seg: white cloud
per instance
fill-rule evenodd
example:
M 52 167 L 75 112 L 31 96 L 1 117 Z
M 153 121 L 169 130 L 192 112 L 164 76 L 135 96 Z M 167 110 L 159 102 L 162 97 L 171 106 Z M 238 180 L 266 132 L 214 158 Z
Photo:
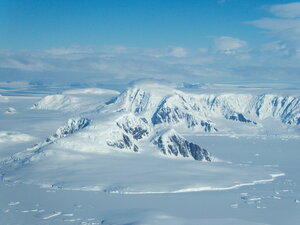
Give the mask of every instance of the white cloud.
M 288 18 L 293 18 L 300 17 L 300 2 L 293 2 L 295 3 L 282 4 L 274 5 L 270 7 L 270 12 L 274 15 L 279 17 Z
M 18 132 L 0 131 L 0 143 L 3 144 L 10 144 L 16 142 L 26 142 L 34 140 L 35 138 L 27 134 L 22 133 Z
M 54 48 L 45 50 L 45 52 L 54 55 L 62 55 L 79 54 L 89 54 L 93 52 L 93 50 L 89 48 L 80 48 L 78 45 L 77 47 L 67 48 L 63 47 L 59 48 Z
M 266 30 L 269 34 L 282 40 L 295 43 L 300 44 L 300 3 L 291 3 L 287 4 L 274 5 L 269 8 L 270 12 L 278 18 L 263 18 L 253 21 L 247 22 L 259 28 Z
M 203 67 L 208 61 L 211 62 L 213 58 L 197 51 L 197 49 L 189 49 L 182 47 L 148 48 L 137 48 L 121 46 L 111 46 L 90 48 L 77 46 L 69 48 L 57 48 L 41 50 L 13 51 L 0 51 L 0 69 L 14 69 L 20 71 L 24 71 L 28 73 L 33 72 L 42 79 L 45 74 L 50 72 L 55 74 L 70 73 L 76 74 L 80 73 L 101 80 L 124 79 L 129 81 L 148 77 L 155 78 L 172 75 L 174 78 L 186 76 L 196 76 L 194 67 Z M 55 79 L 54 75 L 48 79 Z M 75 78 L 71 75 L 70 79 Z
M 275 42 L 268 43 L 262 46 L 262 51 L 271 51 L 279 53 L 283 55 L 288 55 L 292 57 L 295 55 L 300 46 L 300 2 L 284 4 L 274 5 L 269 8 L 270 13 L 277 17 L 262 18 L 254 21 L 247 22 L 259 28 L 265 30 L 269 37 L 275 38 Z
M 198 51 L 203 54 L 207 53 L 208 51 L 208 49 L 206 48 L 198 48 Z
M 36 58 L 31 57 L 33 56 L 29 56 L 21 57 L 23 56 L 16 57 L 12 56 L 4 57 L 0 55 L 0 68 L 15 69 L 26 71 L 45 71 L 53 69 L 51 65 L 46 62 L 47 61 L 42 59 Z
M 298 58 L 291 61 L 289 57 L 283 57 L 284 54 L 269 54 L 272 49 L 279 52 L 290 51 L 290 48 L 283 42 L 277 42 L 266 44 L 264 51 L 250 51 L 246 42 L 237 38 L 222 36 L 213 40 L 213 48 L 204 49 L 202 48 L 168 47 L 162 48 L 137 48 L 122 46 L 113 46 L 93 48 L 82 47 L 60 48 L 40 50 L 14 51 L 0 50 L 0 81 L 24 80 L 32 82 L 38 81 L 47 82 L 93 83 L 98 82 L 102 83 L 107 82 L 111 82 L 115 83 L 122 82 L 124 83 L 139 79 L 151 78 L 156 79 L 164 79 L 179 82 L 208 82 L 208 80 L 239 80 L 248 79 L 257 76 L 257 79 L 267 79 L 275 77 L 281 78 L 283 69 L 278 68 L 281 66 L 287 68 L 287 77 L 293 74 L 293 79 L 297 76 L 297 72 L 300 51 L 297 52 Z M 273 68 L 272 73 L 265 73 L 260 71 L 266 71 L 266 65 Z M 10 74 L 14 74 L 20 79 L 14 78 L 12 79 Z M 238 68 L 251 68 L 248 70 L 242 70 Z M 294 70 L 288 70 L 290 66 Z M 277 74 L 276 71 L 282 71 Z
M 273 18 L 264 18 L 257 20 L 249 22 L 249 23 L 254 25 L 257 27 L 265 29 L 270 31 L 277 32 L 283 31 L 292 32 L 296 30 L 298 32 L 299 32 L 300 24 L 300 19 L 291 19 Z
M 261 49 L 264 51 L 268 52 L 277 53 L 281 54 L 288 55 L 290 50 L 289 49 L 286 43 L 285 43 L 281 41 L 274 41 L 272 42 L 268 42 L 270 43 L 263 44 Z
M 14 81 L 12 82 L 0 82 L 0 87 L 3 88 L 10 88 L 8 89 L 14 88 L 18 88 L 20 89 L 23 88 L 21 89 L 25 88 L 23 89 L 30 87 L 30 84 L 28 82 L 24 81 Z
M 217 3 L 222 4 L 223 4 L 229 0 L 217 0 Z
M 227 55 L 232 55 L 236 54 L 240 52 L 244 52 L 245 51 L 247 47 L 247 43 L 244 41 L 237 38 L 230 37 L 226 36 L 222 36 L 222 37 L 215 38 L 214 43 L 214 47 L 216 51 L 223 53 Z
M 186 57 L 188 53 L 187 54 L 187 49 L 186 49 L 182 47 L 173 47 L 172 49 L 171 47 L 170 55 L 172 56 L 181 58 L 182 57 Z

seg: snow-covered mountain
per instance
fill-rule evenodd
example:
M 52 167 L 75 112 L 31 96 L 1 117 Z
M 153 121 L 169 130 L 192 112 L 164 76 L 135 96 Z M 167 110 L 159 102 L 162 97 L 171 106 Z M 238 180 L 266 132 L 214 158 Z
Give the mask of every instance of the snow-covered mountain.
M 70 102 L 53 111 L 57 101 L 52 102 L 53 97 L 43 97 L 38 105 L 43 102 L 44 108 L 27 110 L 33 114 L 46 116 L 41 118 L 41 126 L 51 125 L 51 118 L 46 115 L 51 114 L 55 117 L 71 118 L 51 133 L 39 137 L 40 142 L 33 146 L 28 142 L 28 149 L 5 156 L 0 163 L 0 178 L 5 181 L 35 184 L 45 187 L 78 190 L 95 190 L 113 193 L 171 193 L 207 190 L 224 190 L 260 182 L 272 181 L 276 177 L 284 175 L 281 171 L 270 167 L 245 165 L 242 161 L 227 163 L 231 158 L 223 158 L 221 153 L 223 148 L 227 150 L 234 146 L 221 146 L 218 138 L 202 137 L 197 136 L 229 136 L 250 135 L 256 138 L 260 135 L 299 135 L 299 97 L 295 96 L 260 95 L 227 93 L 215 94 L 209 94 L 183 91 L 167 85 L 143 83 L 133 85 L 118 95 L 106 95 L 107 91 L 94 94 L 89 91 L 69 91 L 61 94 L 68 97 L 77 97 L 78 101 L 75 108 Z M 17 114 L 8 117 L 17 116 L 23 111 L 19 110 Z M 232 138 L 231 143 L 236 143 Z
M 115 99 L 109 104 L 115 104 L 119 106 L 118 111 L 132 112 L 136 115 L 142 115 L 147 118 L 151 118 L 151 122 L 155 125 L 164 123 L 167 124 L 175 124 L 182 123 L 189 128 L 201 126 L 205 131 L 212 132 L 217 131 L 213 122 L 213 118 L 223 118 L 230 120 L 246 123 L 254 124 L 255 125 L 260 121 L 267 118 L 272 118 L 280 121 L 285 124 L 296 125 L 300 124 L 300 96 L 279 96 L 268 94 L 255 95 L 247 94 L 230 94 L 226 93 L 217 95 L 207 94 L 191 94 L 161 86 L 151 87 L 135 86 L 127 90 Z
M 105 110 L 121 116 L 116 122 L 117 127 L 123 132 L 123 137 L 119 141 L 114 143 L 110 141 L 108 145 L 121 148 L 133 148 L 134 152 L 139 150 L 138 143 L 130 144 L 143 139 L 147 139 L 156 144 L 164 154 L 171 153 L 175 153 L 167 147 L 162 146 L 161 137 L 164 137 L 164 143 L 172 142 L 173 145 L 181 137 L 174 132 L 195 133 L 193 134 L 206 133 L 226 133 L 229 128 L 231 132 L 241 132 L 240 127 L 244 127 L 244 132 L 268 132 L 272 134 L 273 130 L 270 130 L 270 124 L 281 124 L 280 129 L 296 127 L 300 124 L 300 98 L 295 96 L 279 96 L 267 94 L 256 95 L 246 94 L 230 94 L 226 93 L 217 95 L 207 94 L 196 94 L 186 93 L 173 88 L 156 84 L 137 85 L 127 89 L 117 97 L 108 102 Z M 156 134 L 161 132 L 160 141 L 160 145 L 157 144 Z M 185 148 L 184 144 L 179 147 L 178 153 Z M 180 154 L 186 158 L 190 154 Z M 174 135 L 168 135 L 171 130 Z M 178 138 L 170 138 L 175 135 Z
M 39 101 L 32 106 L 31 109 L 36 110 L 58 110 L 66 112 L 84 112 L 95 109 L 95 107 L 102 105 L 108 99 L 118 95 L 119 92 L 111 90 L 95 88 L 88 88 L 84 89 L 77 89 L 65 91 L 63 93 L 59 94 L 48 95 L 44 97 Z
M 298 128 L 300 121 L 300 98 L 296 96 L 279 96 L 267 94 L 258 95 L 225 93 L 216 95 L 210 94 L 198 94 L 185 92 L 165 85 L 144 83 L 134 85 L 110 100 L 100 108 L 93 104 L 94 110 L 82 114 L 76 119 L 70 119 L 66 125 L 58 129 L 56 133 L 43 142 L 27 150 L 26 154 L 27 158 L 35 152 L 42 153 L 50 144 L 58 145 L 63 149 L 70 149 L 82 152 L 107 153 L 113 151 L 146 152 L 152 149 L 161 154 L 204 161 L 212 161 L 211 154 L 201 146 L 188 140 L 188 135 L 211 134 L 231 134 L 252 133 L 257 134 L 262 133 L 277 134 L 271 125 L 274 123 L 282 129 Z M 64 101 L 65 97 L 58 96 L 45 97 L 37 105 L 46 108 L 56 105 L 57 99 Z M 23 158 L 19 154 L 16 158 Z M 87 110 L 79 110 L 74 108 L 80 112 Z M 81 105 L 80 101 L 77 106 Z

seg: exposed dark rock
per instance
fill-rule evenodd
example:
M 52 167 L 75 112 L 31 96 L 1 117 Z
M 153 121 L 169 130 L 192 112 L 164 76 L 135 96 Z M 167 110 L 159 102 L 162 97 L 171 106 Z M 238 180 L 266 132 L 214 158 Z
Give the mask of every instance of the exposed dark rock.
M 137 145 L 133 145 L 135 146 L 133 148 L 134 152 L 138 152 L 139 149 Z
M 245 118 L 243 114 L 239 113 L 234 113 L 234 114 L 230 116 L 226 116 L 225 118 L 231 120 L 242 122 L 246 123 L 250 123 L 257 124 L 255 121 L 251 121 L 251 120 Z
M 55 137 L 63 137 L 73 133 L 86 127 L 90 124 L 91 120 L 86 118 L 82 118 L 78 119 L 70 119 L 68 122 L 67 126 L 64 126 L 58 129 L 56 133 L 56 134 L 52 135 Z
M 121 120 L 122 121 L 117 122 L 118 127 L 124 130 L 127 134 L 131 134 L 135 140 L 138 140 L 143 138 L 143 137 L 148 135 L 149 133 L 147 123 L 148 125 L 148 121 L 144 118 L 138 118 L 134 120 L 129 119 L 131 118 L 125 117 Z
M 210 155 L 207 150 L 203 149 L 199 146 L 198 145 L 188 141 L 184 138 L 174 132 L 168 133 L 168 132 L 158 137 L 154 142 L 161 150 L 164 154 L 169 154 L 177 156 L 180 155 L 184 157 L 187 157 L 192 156 L 195 160 L 204 161 L 211 161 L 211 159 Z
M 155 125 L 163 123 L 178 123 L 181 121 L 185 121 L 188 128 L 192 128 L 194 127 L 201 126 L 203 127 L 205 132 L 217 131 L 217 129 L 213 127 L 213 125 L 207 121 L 202 121 L 204 120 L 198 121 L 196 120 L 193 115 L 190 114 L 182 111 L 177 107 L 172 108 L 168 107 L 163 107 L 163 105 L 161 105 L 158 110 L 154 113 L 151 119 L 151 120 L 154 126 Z
M 202 120 L 200 123 L 201 126 L 204 127 L 205 132 L 218 131 L 218 129 L 214 127 L 208 122 Z
M 145 129 L 139 126 L 134 127 L 130 127 L 122 125 L 118 123 L 117 124 L 120 128 L 124 128 L 122 129 L 127 133 L 131 134 L 132 135 L 134 139 L 138 140 L 143 138 L 145 136 L 149 134 L 148 130 Z
M 131 141 L 127 135 L 123 134 L 123 142 L 124 142 L 126 147 L 130 148 L 132 146 L 132 142 Z
M 122 137 L 122 139 L 114 141 L 107 141 L 107 145 L 113 147 L 115 147 L 121 149 L 128 148 L 126 149 L 131 149 L 136 152 L 138 152 L 139 149 L 137 145 L 133 144 L 133 143 L 130 139 L 126 134 L 123 134 Z
M 190 152 L 194 159 L 197 160 L 203 160 L 205 158 L 206 161 L 211 161 L 210 155 L 209 154 L 207 150 L 203 148 L 201 148 L 197 145 L 193 143 L 189 142 L 189 146 Z
M 114 97 L 110 99 L 110 100 L 105 103 L 107 105 L 108 105 L 112 104 L 116 102 L 118 98 L 118 96 L 116 97 Z

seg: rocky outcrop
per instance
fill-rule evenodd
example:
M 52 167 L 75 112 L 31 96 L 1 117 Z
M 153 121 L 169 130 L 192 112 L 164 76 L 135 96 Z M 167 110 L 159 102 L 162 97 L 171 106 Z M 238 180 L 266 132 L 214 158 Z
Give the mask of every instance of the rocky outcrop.
M 124 115 L 126 116 L 122 116 L 117 122 L 117 126 L 123 130 L 128 134 L 132 135 L 135 140 L 137 140 L 141 139 L 146 136 L 150 133 L 150 127 L 148 122 L 146 118 L 140 118 L 133 115 Z
M 161 151 L 165 154 L 166 154 L 185 157 L 191 157 L 195 159 L 195 160 L 204 161 L 212 161 L 211 157 L 208 151 L 193 143 L 188 141 L 174 130 L 173 129 L 164 133 L 156 138 L 153 143 L 158 146 Z
M 226 115 L 225 117 L 226 119 L 240 122 L 247 123 L 251 123 L 255 125 L 258 124 L 254 121 L 252 121 L 248 119 L 247 120 L 243 114 L 234 112 L 234 113 L 231 114 L 233 115 Z
M 132 141 L 126 134 L 122 134 L 122 138 L 115 140 L 107 140 L 107 145 L 111 147 L 119 148 L 120 149 L 130 149 L 134 151 L 134 152 L 138 152 L 139 149 L 137 145 L 135 145 Z

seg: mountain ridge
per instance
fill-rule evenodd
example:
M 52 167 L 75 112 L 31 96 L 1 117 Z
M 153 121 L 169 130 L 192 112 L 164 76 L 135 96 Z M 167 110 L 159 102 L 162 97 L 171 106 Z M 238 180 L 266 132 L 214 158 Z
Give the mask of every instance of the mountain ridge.
M 247 131 L 265 129 L 264 121 L 270 118 L 275 122 L 279 122 L 282 126 L 291 127 L 297 127 L 300 123 L 300 97 L 292 96 L 278 96 L 271 94 L 252 95 L 250 94 L 236 94 L 224 93 L 219 95 L 186 93 L 177 89 L 159 84 L 148 84 L 145 86 L 139 84 L 128 88 L 96 111 L 91 111 L 87 114 L 83 113 L 77 121 L 89 121 L 83 126 L 87 129 L 76 129 L 66 136 L 74 141 L 68 142 L 63 140 L 64 136 L 56 135 L 50 136 L 44 143 L 50 144 L 58 142 L 62 147 L 76 149 L 84 151 L 89 148 L 96 152 L 99 146 L 103 149 L 98 151 L 100 152 L 104 149 L 112 149 L 126 150 L 134 152 L 143 152 L 141 143 L 146 142 L 164 155 L 174 155 L 178 157 L 191 158 L 201 161 L 212 161 L 211 153 L 197 144 L 191 142 L 180 134 L 186 131 L 196 134 L 207 133 L 218 133 L 222 132 L 232 125 L 236 127 L 244 127 Z M 73 133 L 80 133 L 76 137 L 72 139 Z M 62 130 L 67 129 L 69 125 L 64 128 L 59 128 Z M 43 143 L 37 145 L 43 148 Z M 86 147 L 81 143 L 88 143 Z M 95 108 L 99 107 L 95 103 Z

